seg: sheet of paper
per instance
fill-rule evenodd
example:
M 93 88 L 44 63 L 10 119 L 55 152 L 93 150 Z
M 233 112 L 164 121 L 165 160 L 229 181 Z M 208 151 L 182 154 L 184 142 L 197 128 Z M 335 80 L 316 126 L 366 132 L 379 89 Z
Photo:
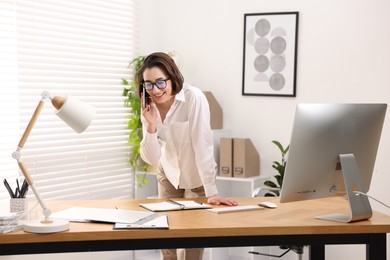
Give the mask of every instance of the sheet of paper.
M 165 211 L 178 210 L 182 209 L 182 206 L 166 201 L 162 202 L 152 203 L 146 203 L 140 204 L 140 206 L 152 211 Z
M 114 223 L 133 223 L 138 221 L 146 217 L 153 215 L 154 214 L 150 212 L 134 210 L 116 209 L 90 208 L 86 207 L 73 207 L 66 210 L 56 212 L 51 215 L 51 218 L 68 219 L 66 220 L 77 222 L 85 222 L 92 221 Z

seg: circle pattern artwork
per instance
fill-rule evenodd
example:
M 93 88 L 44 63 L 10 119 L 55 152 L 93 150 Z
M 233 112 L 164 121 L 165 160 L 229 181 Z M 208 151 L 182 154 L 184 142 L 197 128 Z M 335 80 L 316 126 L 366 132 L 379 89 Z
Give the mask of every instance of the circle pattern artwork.
M 257 55 L 253 60 L 253 68 L 257 73 L 254 75 L 253 80 L 259 87 L 264 87 L 264 81 L 272 91 L 281 91 L 286 85 L 286 79 L 284 74 L 283 74 L 286 68 L 286 58 L 287 40 L 286 42 L 287 32 L 283 27 L 277 26 L 272 27 L 271 21 L 265 18 L 260 18 L 254 25 L 251 30 L 247 32 L 247 40 L 253 47 Z

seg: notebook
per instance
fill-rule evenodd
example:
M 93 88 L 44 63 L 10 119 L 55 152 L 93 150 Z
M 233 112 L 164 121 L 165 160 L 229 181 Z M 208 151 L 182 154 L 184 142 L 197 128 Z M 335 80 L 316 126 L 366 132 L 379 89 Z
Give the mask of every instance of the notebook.
M 144 203 L 140 204 L 140 206 L 154 212 L 165 211 L 184 210 L 197 209 L 208 209 L 213 208 L 209 205 L 195 200 L 168 200 L 166 201 L 154 203 Z

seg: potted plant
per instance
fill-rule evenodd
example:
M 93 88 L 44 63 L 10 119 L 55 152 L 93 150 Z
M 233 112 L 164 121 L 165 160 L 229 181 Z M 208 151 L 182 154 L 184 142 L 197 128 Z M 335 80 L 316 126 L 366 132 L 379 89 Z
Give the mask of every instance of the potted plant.
M 269 192 L 268 192 L 263 196 L 279 196 L 280 194 L 280 190 L 282 187 L 286 164 L 286 155 L 289 149 L 289 144 L 287 147 L 283 147 L 281 143 L 273 139 L 272 143 L 273 143 L 277 146 L 280 151 L 282 156 L 281 161 L 281 162 L 277 161 L 273 161 L 273 163 L 272 167 L 278 172 L 275 176 L 274 174 L 275 182 L 269 180 L 264 182 L 264 186 L 269 187 Z
M 141 101 L 138 94 L 139 87 L 136 82 L 134 76 L 131 82 L 125 79 L 121 79 L 124 86 L 123 95 L 125 98 L 124 102 L 124 106 L 131 108 L 132 113 L 129 117 L 130 119 L 127 124 L 127 128 L 130 130 L 129 135 L 128 142 L 131 147 L 131 154 L 129 159 L 129 163 L 136 176 L 137 184 L 139 188 L 149 183 L 146 177 L 146 173 L 140 175 L 136 174 L 137 170 L 146 171 L 149 165 L 143 162 L 140 156 L 140 144 L 143 135 L 142 131 L 141 114 Z M 138 72 L 142 65 L 145 58 L 145 55 L 136 57 L 130 62 L 129 67 L 134 66 L 134 73 Z

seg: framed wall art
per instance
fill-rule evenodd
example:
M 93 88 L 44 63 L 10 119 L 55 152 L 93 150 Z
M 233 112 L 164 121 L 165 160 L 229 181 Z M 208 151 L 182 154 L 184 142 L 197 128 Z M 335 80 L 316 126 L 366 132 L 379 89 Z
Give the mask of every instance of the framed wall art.
M 244 19 L 243 70 L 242 95 L 277 96 L 296 97 L 296 91 L 297 50 L 298 38 L 298 24 L 299 12 L 281 12 L 279 13 L 267 13 L 245 14 Z

